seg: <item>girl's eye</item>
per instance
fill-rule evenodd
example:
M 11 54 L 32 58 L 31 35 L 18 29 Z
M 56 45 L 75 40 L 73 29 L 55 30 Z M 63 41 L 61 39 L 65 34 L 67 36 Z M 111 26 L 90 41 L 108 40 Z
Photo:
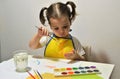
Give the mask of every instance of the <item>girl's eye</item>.
M 60 28 L 54 28 L 54 30 L 58 30 Z
M 66 29 L 69 27 L 67 26 L 62 27 L 65 29 Z

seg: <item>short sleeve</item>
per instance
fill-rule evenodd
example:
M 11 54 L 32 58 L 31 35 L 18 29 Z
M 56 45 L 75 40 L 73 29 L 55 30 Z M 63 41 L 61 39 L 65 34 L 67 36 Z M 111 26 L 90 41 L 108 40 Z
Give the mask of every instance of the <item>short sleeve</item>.
M 50 38 L 51 37 L 45 36 L 44 36 L 40 39 L 40 43 L 42 47 L 45 46 Z

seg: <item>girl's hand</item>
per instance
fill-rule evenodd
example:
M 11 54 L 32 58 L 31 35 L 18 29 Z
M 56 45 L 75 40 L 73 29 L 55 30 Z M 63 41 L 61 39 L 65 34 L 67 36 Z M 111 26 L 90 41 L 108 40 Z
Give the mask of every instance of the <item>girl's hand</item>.
M 67 53 L 64 55 L 66 59 L 77 60 L 84 60 L 84 57 L 79 55 L 75 50 L 70 51 L 72 52 Z
M 74 59 L 75 57 L 74 50 L 70 51 L 72 52 L 67 53 L 64 55 L 66 59 Z
M 38 27 L 38 33 L 37 33 L 39 37 L 46 36 L 50 35 L 49 34 L 48 30 L 46 30 L 48 29 L 44 27 L 40 27 L 39 29 Z

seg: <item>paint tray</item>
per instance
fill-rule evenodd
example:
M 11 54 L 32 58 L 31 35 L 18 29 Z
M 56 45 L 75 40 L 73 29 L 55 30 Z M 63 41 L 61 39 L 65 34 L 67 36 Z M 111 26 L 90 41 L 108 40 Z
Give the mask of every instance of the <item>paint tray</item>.
M 100 70 L 96 68 L 98 67 L 95 66 L 87 66 L 83 67 L 71 67 L 59 68 L 55 68 L 54 71 L 54 75 L 57 76 L 64 76 L 75 75 L 79 75 L 92 74 L 101 74 Z

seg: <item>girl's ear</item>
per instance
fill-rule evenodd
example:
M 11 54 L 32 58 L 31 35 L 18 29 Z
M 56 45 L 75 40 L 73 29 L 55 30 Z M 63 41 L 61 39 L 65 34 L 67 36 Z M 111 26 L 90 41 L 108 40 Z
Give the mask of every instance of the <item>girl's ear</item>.
M 68 30 L 71 32 L 72 30 L 73 29 Z

